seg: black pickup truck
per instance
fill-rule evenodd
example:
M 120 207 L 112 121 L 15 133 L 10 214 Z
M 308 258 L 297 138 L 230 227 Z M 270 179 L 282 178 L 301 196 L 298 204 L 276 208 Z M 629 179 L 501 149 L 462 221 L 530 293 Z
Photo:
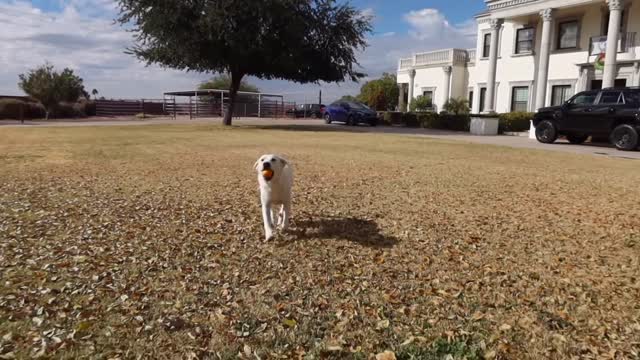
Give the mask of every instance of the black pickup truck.
M 640 130 L 640 87 L 626 87 L 624 88 L 610 88 L 581 92 L 577 94 L 561 105 L 539 109 L 535 115 L 533 121 L 537 140 L 543 143 L 552 143 L 561 135 L 565 136 L 569 142 L 576 144 L 582 143 L 590 137 L 607 137 L 617 149 L 630 151 L 637 149 L 640 144 L 639 136 Z

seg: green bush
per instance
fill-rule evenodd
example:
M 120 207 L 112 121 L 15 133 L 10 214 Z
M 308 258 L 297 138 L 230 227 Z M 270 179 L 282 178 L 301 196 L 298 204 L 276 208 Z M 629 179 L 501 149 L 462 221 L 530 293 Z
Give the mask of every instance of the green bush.
M 533 118 L 534 114 L 529 112 L 513 112 L 509 113 L 499 114 L 499 133 L 510 132 L 521 132 L 529 130 L 530 126 L 530 122 Z
M 414 99 L 413 100 L 410 105 L 410 110 L 411 112 L 420 111 L 427 111 L 433 108 L 433 103 L 432 98 L 421 95 L 419 96 L 418 96 Z
M 470 131 L 470 116 L 465 114 L 458 115 L 446 114 L 440 114 L 441 120 L 445 125 L 446 130 L 459 131 L 463 131 L 467 132 Z
M 399 112 L 385 112 L 384 115 L 383 120 L 383 124 L 388 125 L 397 125 L 402 124 L 402 119 L 403 113 Z
M 422 112 L 417 114 L 418 120 L 421 127 L 425 128 L 434 129 L 444 129 L 446 128 L 441 116 L 439 114 L 432 112 Z
M 96 116 L 96 105 L 95 101 L 88 100 L 84 99 L 80 99 L 75 105 L 74 103 L 74 107 L 79 114 L 82 114 L 82 116 Z
M 4 98 L 6 99 L 0 99 L 0 119 L 20 119 L 21 106 L 23 113 L 23 119 L 28 119 L 41 118 L 45 116 L 45 111 L 41 104 L 25 101 L 18 99 Z
M 53 109 L 52 116 L 56 118 L 70 118 L 83 117 L 85 116 L 80 107 L 75 103 L 61 102 Z
M 419 127 L 420 123 L 418 122 L 418 118 L 416 114 L 416 113 L 407 112 L 402 114 L 402 124 L 408 127 Z

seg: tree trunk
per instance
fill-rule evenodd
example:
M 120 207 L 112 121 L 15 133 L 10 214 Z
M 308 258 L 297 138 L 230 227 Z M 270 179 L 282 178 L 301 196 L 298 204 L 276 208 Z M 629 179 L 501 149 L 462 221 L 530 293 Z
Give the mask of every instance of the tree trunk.
M 46 110 L 45 111 L 45 121 L 49 120 L 49 113 L 50 113 L 48 109 Z
M 228 105 L 227 110 L 224 115 L 223 124 L 227 126 L 232 125 L 232 119 L 237 95 L 243 75 L 243 74 L 235 72 L 231 72 L 231 86 L 229 94 L 229 101 Z

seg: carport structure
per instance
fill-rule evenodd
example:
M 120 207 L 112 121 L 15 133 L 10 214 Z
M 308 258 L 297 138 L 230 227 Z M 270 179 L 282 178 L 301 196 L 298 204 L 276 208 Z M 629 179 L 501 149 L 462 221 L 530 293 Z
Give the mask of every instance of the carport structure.
M 229 96 L 229 90 L 213 89 L 200 89 L 196 90 L 164 92 L 164 101 L 165 111 L 175 117 L 178 115 L 189 115 L 190 120 L 194 118 L 223 116 L 228 107 L 230 101 Z M 234 111 L 236 117 L 283 117 L 287 107 L 285 104 L 283 95 L 277 94 L 271 94 L 256 92 L 246 92 L 240 91 L 237 93 Z M 183 101 L 178 101 L 178 99 L 183 99 Z

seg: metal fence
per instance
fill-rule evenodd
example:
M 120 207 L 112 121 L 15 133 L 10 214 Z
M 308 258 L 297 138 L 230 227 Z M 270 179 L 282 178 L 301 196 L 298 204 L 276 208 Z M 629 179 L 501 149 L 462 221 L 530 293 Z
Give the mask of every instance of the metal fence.
M 133 116 L 138 114 L 151 115 L 167 115 L 168 113 L 165 108 L 165 101 L 162 99 L 151 99 L 129 100 L 107 100 L 104 99 L 100 100 L 96 100 L 96 116 Z

